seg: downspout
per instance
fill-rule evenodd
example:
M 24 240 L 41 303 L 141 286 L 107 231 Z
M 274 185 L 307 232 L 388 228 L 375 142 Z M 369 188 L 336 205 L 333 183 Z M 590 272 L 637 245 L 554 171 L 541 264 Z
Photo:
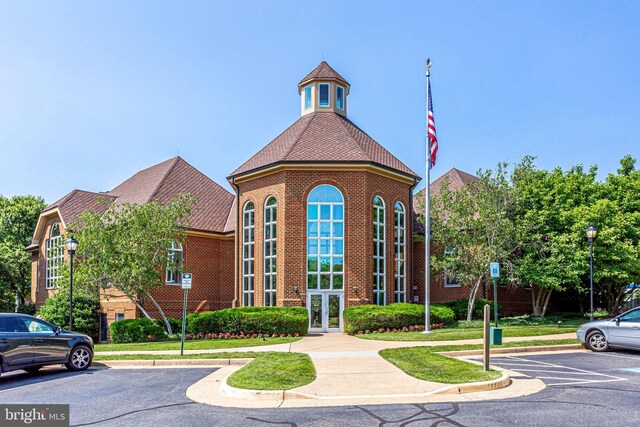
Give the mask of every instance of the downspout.
M 241 219 L 239 214 L 240 210 L 239 208 L 240 204 L 240 193 L 239 186 L 235 182 L 235 177 L 231 177 L 231 182 L 236 194 L 236 216 L 235 239 L 235 253 L 234 280 L 235 283 L 234 288 L 234 299 L 232 303 L 233 308 L 237 306 L 237 302 L 239 302 L 239 290 L 240 276 L 238 273 L 238 269 L 241 265 L 240 260 L 241 249 L 239 247 L 240 238 L 239 237 L 238 231 L 241 224 Z
M 413 302 L 414 296 L 413 257 L 413 250 L 414 240 L 413 236 L 414 232 L 414 220 L 413 198 L 414 198 L 413 193 L 414 188 L 417 186 L 418 182 L 414 176 L 414 184 L 410 187 L 409 210 L 411 217 L 411 230 L 410 234 L 411 238 L 411 244 L 407 246 L 409 246 L 409 259 L 410 283 L 410 302 Z

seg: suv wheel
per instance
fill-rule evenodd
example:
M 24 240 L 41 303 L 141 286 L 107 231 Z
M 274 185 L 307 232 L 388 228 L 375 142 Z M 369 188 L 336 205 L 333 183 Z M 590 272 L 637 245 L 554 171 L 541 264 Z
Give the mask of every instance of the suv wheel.
M 86 370 L 91 364 L 92 359 L 92 355 L 91 351 L 87 346 L 83 345 L 79 345 L 73 349 L 70 355 L 67 363 L 65 364 L 68 369 L 72 371 L 79 371 Z
M 586 340 L 586 344 L 589 349 L 593 351 L 599 352 L 603 352 L 608 350 L 609 344 L 604 333 L 598 330 L 596 330 L 589 333 Z

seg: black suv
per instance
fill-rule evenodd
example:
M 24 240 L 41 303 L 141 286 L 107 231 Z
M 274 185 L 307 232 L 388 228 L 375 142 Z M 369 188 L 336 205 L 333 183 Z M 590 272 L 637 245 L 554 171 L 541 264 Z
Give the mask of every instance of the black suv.
M 0 313 L 0 373 L 15 370 L 25 370 L 29 372 L 35 372 L 45 365 L 65 364 L 68 369 L 74 371 L 86 370 L 91 365 L 93 354 L 93 341 L 89 336 L 79 333 L 66 331 L 43 320 L 28 315 L 9 313 Z

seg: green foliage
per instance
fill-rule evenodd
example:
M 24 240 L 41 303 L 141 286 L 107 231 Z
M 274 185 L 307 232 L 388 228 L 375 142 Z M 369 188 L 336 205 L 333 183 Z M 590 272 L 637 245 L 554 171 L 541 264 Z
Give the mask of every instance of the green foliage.
M 27 303 L 25 304 L 19 304 L 17 312 L 19 313 L 31 315 L 34 315 L 36 312 L 36 307 L 34 303 Z
M 182 323 L 182 319 L 167 317 L 166 319 L 169 323 L 171 326 L 172 330 L 174 334 L 181 333 Z M 162 327 L 164 330 L 165 326 L 164 321 L 161 319 L 155 319 L 156 322 L 158 326 Z
M 188 332 L 196 334 L 201 333 L 245 333 L 279 334 L 306 335 L 309 323 L 308 310 L 302 307 L 241 307 L 214 311 L 188 314 Z
M 456 320 L 463 320 L 467 318 L 467 316 L 469 301 L 468 299 L 458 299 L 460 300 L 451 301 L 442 303 L 441 305 L 451 308 L 455 314 Z M 493 301 L 480 298 L 476 298 L 474 302 L 473 307 L 473 316 L 477 319 L 482 319 L 484 314 L 483 312 L 485 304 L 489 304 L 491 307 L 491 316 L 493 316 Z M 501 310 L 501 306 L 498 302 L 498 313 Z
M 110 327 L 111 341 L 114 343 L 128 343 L 137 342 L 158 341 L 164 339 L 164 329 L 155 322 L 146 318 L 136 318 L 138 319 L 123 320 L 112 323 Z
M 384 329 L 400 328 L 416 325 L 424 324 L 425 320 L 425 305 L 404 303 L 396 303 L 385 306 L 371 305 L 354 306 L 346 308 L 343 312 L 344 329 L 347 334 L 354 334 L 360 331 Z M 439 323 L 450 324 L 454 323 L 454 312 L 450 308 L 440 305 L 431 305 L 431 323 L 435 324 Z
M 0 311 L 15 311 L 15 297 L 17 293 L 19 304 L 23 304 L 30 299 L 30 279 L 31 271 L 30 266 L 31 258 L 23 249 L 30 244 L 33 232 L 37 223 L 39 212 L 47 206 L 41 197 L 31 196 L 17 196 L 6 198 L 0 195 Z
M 99 301 L 97 296 L 78 293 L 74 293 L 73 300 L 74 308 L 73 312 L 74 316 L 74 331 L 84 333 L 94 338 L 98 336 L 99 322 Z M 56 294 L 48 298 L 38 311 L 38 315 L 42 316 L 44 320 L 63 328 L 68 328 L 69 322 L 69 298 L 68 291 L 62 288 Z

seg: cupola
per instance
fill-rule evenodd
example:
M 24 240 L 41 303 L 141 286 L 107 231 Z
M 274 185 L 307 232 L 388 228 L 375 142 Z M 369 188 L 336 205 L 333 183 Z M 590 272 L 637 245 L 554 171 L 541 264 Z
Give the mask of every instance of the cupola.
M 326 61 L 322 61 L 314 70 L 301 80 L 298 86 L 298 90 L 301 97 L 301 115 L 317 112 L 333 112 L 345 116 L 347 115 L 347 98 L 350 86 L 348 82 L 330 66 Z

